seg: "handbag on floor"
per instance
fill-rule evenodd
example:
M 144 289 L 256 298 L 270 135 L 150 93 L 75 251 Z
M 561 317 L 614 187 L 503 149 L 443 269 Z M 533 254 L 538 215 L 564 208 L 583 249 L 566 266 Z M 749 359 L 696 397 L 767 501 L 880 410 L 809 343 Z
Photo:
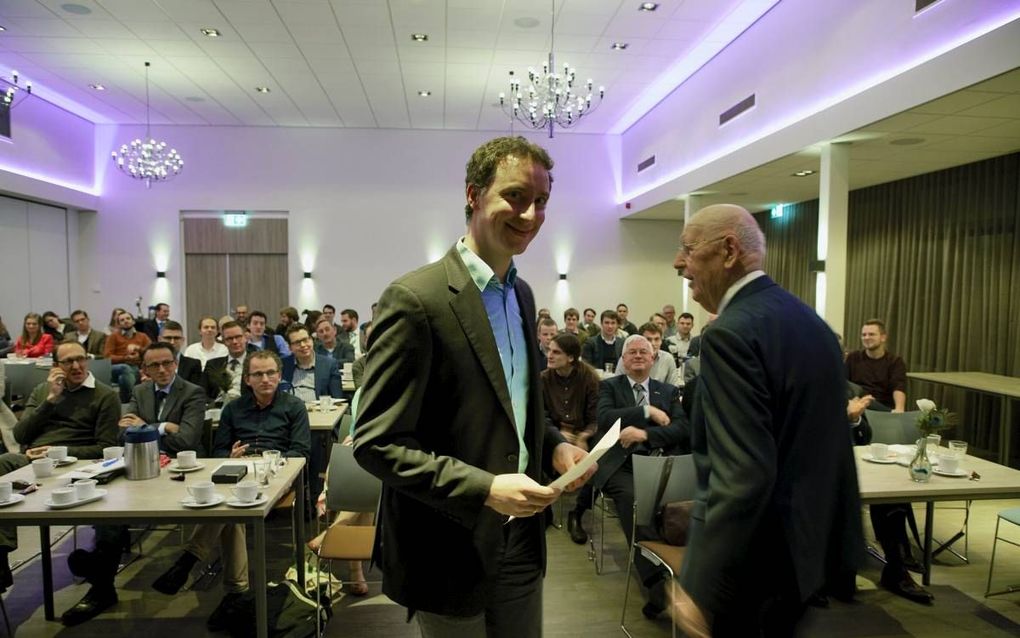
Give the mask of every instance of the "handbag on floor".
M 316 635 L 316 603 L 302 593 L 296 582 L 286 580 L 281 583 L 269 583 L 267 587 L 267 607 L 268 635 L 274 638 L 309 638 Z M 249 638 L 257 634 L 254 607 L 252 603 L 251 609 L 235 608 L 229 618 L 230 635 L 236 638 Z M 332 613 L 329 605 L 323 605 L 320 609 L 320 622 L 325 625 Z
M 316 570 L 314 560 L 308 560 L 305 565 L 305 595 L 313 599 L 318 594 L 324 602 L 328 597 L 330 603 L 336 603 L 343 597 L 342 588 L 343 582 L 329 571 L 328 568 L 321 571 Z M 297 583 L 297 568 L 292 565 L 285 574 L 285 580 Z

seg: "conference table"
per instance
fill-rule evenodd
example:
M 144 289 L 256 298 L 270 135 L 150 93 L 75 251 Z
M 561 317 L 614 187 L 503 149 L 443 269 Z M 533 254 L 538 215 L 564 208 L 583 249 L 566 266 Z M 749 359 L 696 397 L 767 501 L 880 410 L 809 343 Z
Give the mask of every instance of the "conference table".
M 0 519 L 6 524 L 39 526 L 45 614 L 47 620 L 55 619 L 50 539 L 50 527 L 54 525 L 91 525 L 179 523 L 183 524 L 230 523 L 250 524 L 254 532 L 253 583 L 258 638 L 268 637 L 266 592 L 267 586 L 265 519 L 276 503 L 293 488 L 298 500 L 292 509 L 294 554 L 299 583 L 304 584 L 304 506 L 304 458 L 288 458 L 286 463 L 261 491 L 267 500 L 259 506 L 232 507 L 223 503 L 212 507 L 188 508 L 180 503 L 188 495 L 187 486 L 210 479 L 212 472 L 228 459 L 198 459 L 203 468 L 186 474 L 185 482 L 170 480 L 170 473 L 164 468 L 156 479 L 131 482 L 122 476 L 99 488 L 107 490 L 107 494 L 99 500 L 66 509 L 52 509 L 45 504 L 53 490 L 67 484 L 63 474 L 94 462 L 85 460 L 59 469 L 53 477 L 35 479 L 30 465 L 4 476 L 5 480 L 21 479 L 38 483 L 42 487 L 26 496 L 23 501 L 0 510 Z M 230 485 L 218 484 L 215 492 L 230 499 Z
M 933 475 L 929 483 L 916 483 L 910 478 L 908 469 L 896 463 L 882 464 L 863 460 L 862 456 L 871 452 L 867 445 L 854 448 L 857 461 L 858 478 L 861 501 L 865 504 L 879 504 L 912 502 L 922 502 L 926 505 L 923 546 L 923 583 L 930 586 L 934 508 L 936 502 L 1020 498 L 1020 471 L 967 454 L 961 461 L 959 469 L 968 471 L 968 477 L 957 478 Z M 971 472 L 976 472 L 980 479 L 974 480 L 969 478 Z
M 1004 465 L 1009 465 L 1011 445 L 1012 401 L 1020 399 L 1020 378 L 981 372 L 915 372 L 907 374 L 908 378 L 951 386 L 999 397 L 1002 402 L 999 436 L 1000 447 L 999 462 Z

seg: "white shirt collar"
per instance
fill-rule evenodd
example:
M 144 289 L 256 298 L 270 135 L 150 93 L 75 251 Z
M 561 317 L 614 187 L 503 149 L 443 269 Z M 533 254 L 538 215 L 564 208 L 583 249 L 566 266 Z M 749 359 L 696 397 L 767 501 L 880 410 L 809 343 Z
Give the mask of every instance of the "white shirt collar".
M 76 388 L 72 390 L 68 389 L 69 392 L 74 392 L 83 388 L 95 389 L 96 383 L 96 379 L 90 371 L 85 380 Z
M 640 382 L 633 378 L 627 375 L 629 386 L 633 391 L 634 384 L 638 383 L 643 386 L 646 396 L 649 396 L 649 389 L 650 391 L 649 382 L 650 376 L 643 381 Z
M 717 311 L 717 314 L 721 314 L 725 308 L 737 293 L 748 284 L 756 279 L 765 275 L 765 272 L 761 270 L 755 270 L 746 274 L 731 285 L 724 295 Z

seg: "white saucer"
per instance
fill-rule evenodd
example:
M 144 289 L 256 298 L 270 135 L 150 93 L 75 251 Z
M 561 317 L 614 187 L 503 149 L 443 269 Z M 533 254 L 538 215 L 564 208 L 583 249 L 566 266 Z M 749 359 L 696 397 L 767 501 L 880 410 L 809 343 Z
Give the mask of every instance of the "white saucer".
M 5 501 L 0 501 L 0 507 L 6 507 L 14 504 L 19 503 L 25 500 L 25 495 L 16 493 L 14 493 L 9 500 Z
M 265 504 L 268 500 L 268 496 L 261 495 L 254 500 L 255 501 L 247 502 L 239 501 L 236 497 L 232 497 L 226 501 L 226 504 L 231 507 L 240 508 L 249 508 Z
M 186 468 L 179 468 L 175 460 L 167 468 L 168 472 L 188 473 L 203 469 L 205 465 L 200 463 L 194 466 Z
M 179 503 L 185 507 L 197 509 L 213 507 L 221 504 L 226 500 L 224 496 L 216 493 L 211 501 L 204 503 L 196 503 L 190 495 L 181 500 Z
M 96 489 L 95 494 L 91 497 L 86 499 L 78 500 L 63 504 L 56 504 L 48 499 L 44 501 L 44 504 L 51 509 L 66 509 L 93 502 L 103 498 L 109 492 L 105 489 Z
M 935 468 L 931 471 L 936 475 L 948 477 L 959 478 L 969 476 L 970 472 L 967 470 L 959 468 L 954 472 L 948 472 Z
M 888 456 L 882 459 L 878 459 L 874 458 L 872 454 L 862 454 L 861 458 L 866 461 L 879 464 L 893 464 L 897 463 L 897 457 L 893 456 Z
M 72 464 L 78 461 L 78 458 L 74 456 L 67 456 L 62 460 L 61 460 L 56 463 L 56 467 L 60 467 Z

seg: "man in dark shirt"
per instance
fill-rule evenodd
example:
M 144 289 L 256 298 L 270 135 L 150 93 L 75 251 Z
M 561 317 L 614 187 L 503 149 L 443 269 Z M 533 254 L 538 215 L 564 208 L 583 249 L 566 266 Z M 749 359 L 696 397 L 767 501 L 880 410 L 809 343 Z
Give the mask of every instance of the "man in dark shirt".
M 264 350 L 249 354 L 245 359 L 243 375 L 244 381 L 252 391 L 229 403 L 222 409 L 220 425 L 215 434 L 213 457 L 238 458 L 268 450 L 279 450 L 284 457 L 310 457 L 310 431 L 306 407 L 300 399 L 278 391 L 282 366 L 279 356 L 274 352 Z M 185 583 L 192 568 L 198 562 L 207 562 L 214 552 L 218 540 L 224 565 L 224 587 L 227 593 L 207 621 L 207 627 L 211 632 L 227 629 L 227 621 L 234 610 L 250 604 L 245 529 L 244 524 L 205 524 L 197 526 L 183 553 L 172 567 L 153 583 L 153 589 L 168 595 L 176 594 Z
M 623 347 L 623 339 L 617 339 L 617 332 L 619 325 L 619 316 L 614 310 L 604 310 L 601 315 L 601 334 L 587 340 L 582 347 L 582 358 L 596 369 L 612 373 L 616 363 L 622 355 Z
M 886 350 L 887 333 L 884 322 L 878 319 L 871 319 L 865 322 L 861 330 L 861 340 L 863 349 L 849 354 L 845 362 L 848 380 L 858 384 L 875 399 L 870 409 L 883 409 L 895 412 L 904 412 L 906 403 L 906 366 L 902 358 Z

